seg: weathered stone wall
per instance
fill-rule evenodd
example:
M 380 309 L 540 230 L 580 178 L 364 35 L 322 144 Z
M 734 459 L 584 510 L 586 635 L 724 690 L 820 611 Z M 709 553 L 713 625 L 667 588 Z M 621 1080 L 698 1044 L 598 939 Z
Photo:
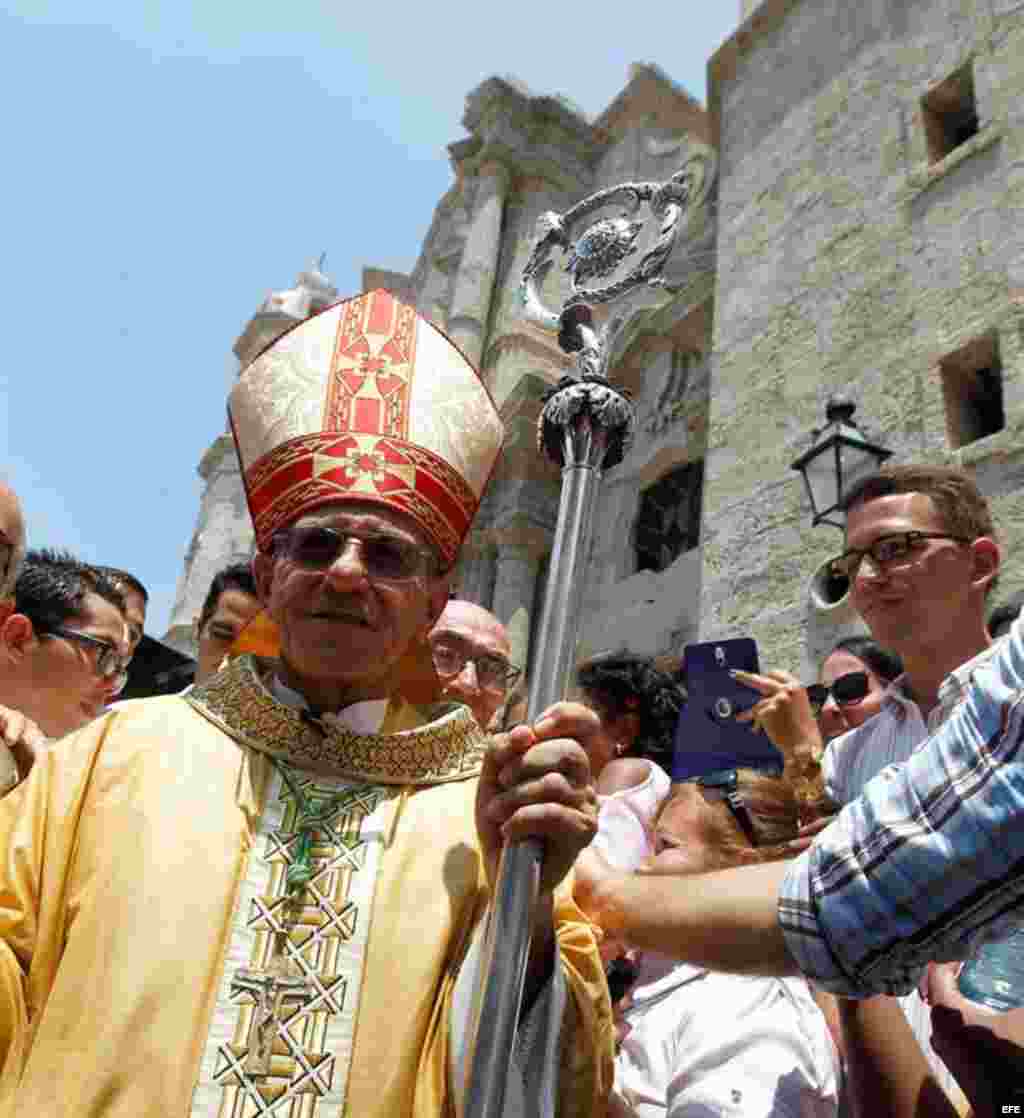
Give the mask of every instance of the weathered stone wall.
M 560 492 L 557 470 L 536 452 L 534 429 L 544 392 L 569 366 L 553 339 L 521 320 L 518 286 L 540 212 L 565 209 L 592 191 L 624 181 L 667 178 L 694 148 L 718 152 L 718 186 L 687 228 L 669 270 L 676 295 L 639 313 L 624 334 L 611 373 L 638 401 L 638 438 L 628 457 L 604 479 L 586 580 L 581 654 L 621 645 L 643 652 L 677 651 L 688 639 L 750 634 L 759 639 L 763 662 L 809 672 L 838 636 L 861 626 L 848 601 L 819 608 L 808 593 L 813 575 L 842 544 L 835 528 L 813 528 L 801 480 L 789 468 L 823 420 L 825 400 L 836 389 L 852 395 L 866 431 L 903 461 L 923 459 L 966 465 L 991 499 L 1007 553 L 999 599 L 1024 586 L 1024 260 L 1024 0 L 741 0 L 742 25 L 709 62 L 709 112 L 654 67 L 634 66 L 621 93 L 595 122 L 559 99 L 539 96 L 503 79 L 488 79 L 467 97 L 466 138 L 450 145 L 454 183 L 439 203 L 408 286 L 422 311 L 477 358 L 508 429 L 507 445 L 459 564 L 459 591 L 497 610 L 512 629 L 516 661 L 528 663 Z M 207 489 L 172 620 L 172 636 L 184 637 L 215 569 L 249 551 L 251 534 L 231 445 L 220 437 L 203 460 Z M 706 458 L 701 544 L 661 572 L 637 572 L 634 535 L 641 491 L 672 466 Z M 982 336 L 996 343 L 1002 367 L 1006 429 L 963 446 L 947 413 L 940 361 Z M 922 98 L 958 68 L 973 66 L 979 133 L 938 162 L 930 157 Z M 548 277 L 547 302 L 558 305 L 569 289 L 558 267 Z
M 826 397 L 840 388 L 852 396 L 871 435 L 895 451 L 896 462 L 923 459 L 964 464 L 992 499 L 1009 557 L 1001 595 L 1024 583 L 1019 554 L 1024 538 L 1024 407 L 1024 248 L 1021 95 L 1024 91 L 1024 4 L 937 0 L 908 4 L 894 0 L 765 0 L 750 24 L 725 44 L 709 63 L 710 108 L 717 128 L 720 156 L 718 268 L 705 503 L 702 638 L 750 633 L 758 639 L 764 663 L 807 670 L 849 618 L 816 618 L 808 605 L 807 581 L 822 561 L 841 547 L 840 534 L 829 527 L 812 528 L 802 484 L 788 466 L 809 444 L 809 431 L 822 422 Z M 938 360 L 989 330 L 998 337 L 1004 380 L 1006 430 L 957 450 L 949 445 Z M 955 69 L 973 60 L 980 132 L 942 161 L 930 167 L 920 98 Z

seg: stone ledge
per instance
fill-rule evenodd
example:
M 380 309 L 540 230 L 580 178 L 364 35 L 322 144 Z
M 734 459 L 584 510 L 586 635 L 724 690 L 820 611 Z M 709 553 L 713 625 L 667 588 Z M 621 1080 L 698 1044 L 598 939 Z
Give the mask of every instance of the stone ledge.
M 997 461 L 1003 462 L 1024 456 L 1024 450 L 1021 445 L 1020 431 L 1017 426 L 1013 425 L 991 435 L 985 436 L 951 452 L 962 467 L 971 469 Z
M 526 353 L 540 362 L 540 367 L 549 383 L 555 384 L 561 376 L 573 368 L 574 364 L 573 358 L 559 349 L 554 338 L 526 321 L 516 325 L 517 329 L 503 333 L 491 340 L 480 364 L 483 371 L 490 370 L 506 353 L 519 352 Z
M 994 146 L 1005 135 L 1005 126 L 1000 123 L 992 123 L 987 125 L 967 141 L 956 148 L 941 160 L 934 163 L 921 163 L 909 172 L 905 181 L 902 193 L 904 202 L 910 202 L 936 183 L 940 181 L 973 156 Z

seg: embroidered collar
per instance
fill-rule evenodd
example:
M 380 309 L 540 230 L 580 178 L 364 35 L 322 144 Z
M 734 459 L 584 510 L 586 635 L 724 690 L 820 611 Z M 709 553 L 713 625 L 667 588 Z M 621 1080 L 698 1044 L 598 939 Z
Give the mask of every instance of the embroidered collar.
M 333 712 L 325 712 L 319 716 L 321 721 L 328 724 L 335 723 L 341 727 L 357 734 L 375 734 L 379 732 L 384 723 L 389 703 L 388 699 L 359 701 Z M 284 683 L 276 673 L 272 673 L 266 684 L 273 698 L 295 710 L 310 710 L 309 705 L 304 696 Z
M 424 710 L 429 721 L 419 728 L 392 733 L 358 734 L 339 724 L 338 720 L 318 720 L 275 699 L 263 681 L 272 671 L 271 662 L 246 654 L 182 698 L 239 743 L 303 769 L 370 783 L 428 785 L 463 779 L 479 774 L 487 739 L 467 707 L 457 704 L 438 704 Z

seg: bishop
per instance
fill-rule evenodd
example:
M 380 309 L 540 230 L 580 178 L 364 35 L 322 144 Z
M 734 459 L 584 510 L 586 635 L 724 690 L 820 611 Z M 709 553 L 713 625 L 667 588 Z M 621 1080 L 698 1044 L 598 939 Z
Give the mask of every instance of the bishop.
M 464 706 L 439 703 L 427 635 L 448 599 L 451 569 L 500 451 L 503 428 L 478 372 L 436 328 L 384 290 L 333 305 L 286 332 L 248 366 L 232 390 L 228 410 L 258 544 L 253 571 L 265 609 L 279 633 L 280 657 L 242 656 L 186 694 L 127 702 L 55 745 L 0 810 L 0 1118 L 33 1114 L 127 1118 L 445 1118 L 458 1112 L 466 1074 L 467 1038 L 484 916 L 503 838 L 542 838 L 546 853 L 506 1114 L 601 1115 L 610 1081 L 613 1033 L 606 989 L 591 928 L 571 900 L 570 866 L 595 831 L 596 800 L 583 747 L 597 723 L 581 708 L 563 704 L 535 727 L 490 740 Z

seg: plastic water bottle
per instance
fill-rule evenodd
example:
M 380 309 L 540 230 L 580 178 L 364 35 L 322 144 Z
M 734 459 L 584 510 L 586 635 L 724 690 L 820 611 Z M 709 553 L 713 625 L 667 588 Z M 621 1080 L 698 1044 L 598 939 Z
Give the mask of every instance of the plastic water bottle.
M 958 981 L 959 992 L 965 997 L 999 1013 L 1004 1013 L 1024 1005 L 1024 928 L 1018 928 L 1005 938 L 983 942 L 961 970 Z

